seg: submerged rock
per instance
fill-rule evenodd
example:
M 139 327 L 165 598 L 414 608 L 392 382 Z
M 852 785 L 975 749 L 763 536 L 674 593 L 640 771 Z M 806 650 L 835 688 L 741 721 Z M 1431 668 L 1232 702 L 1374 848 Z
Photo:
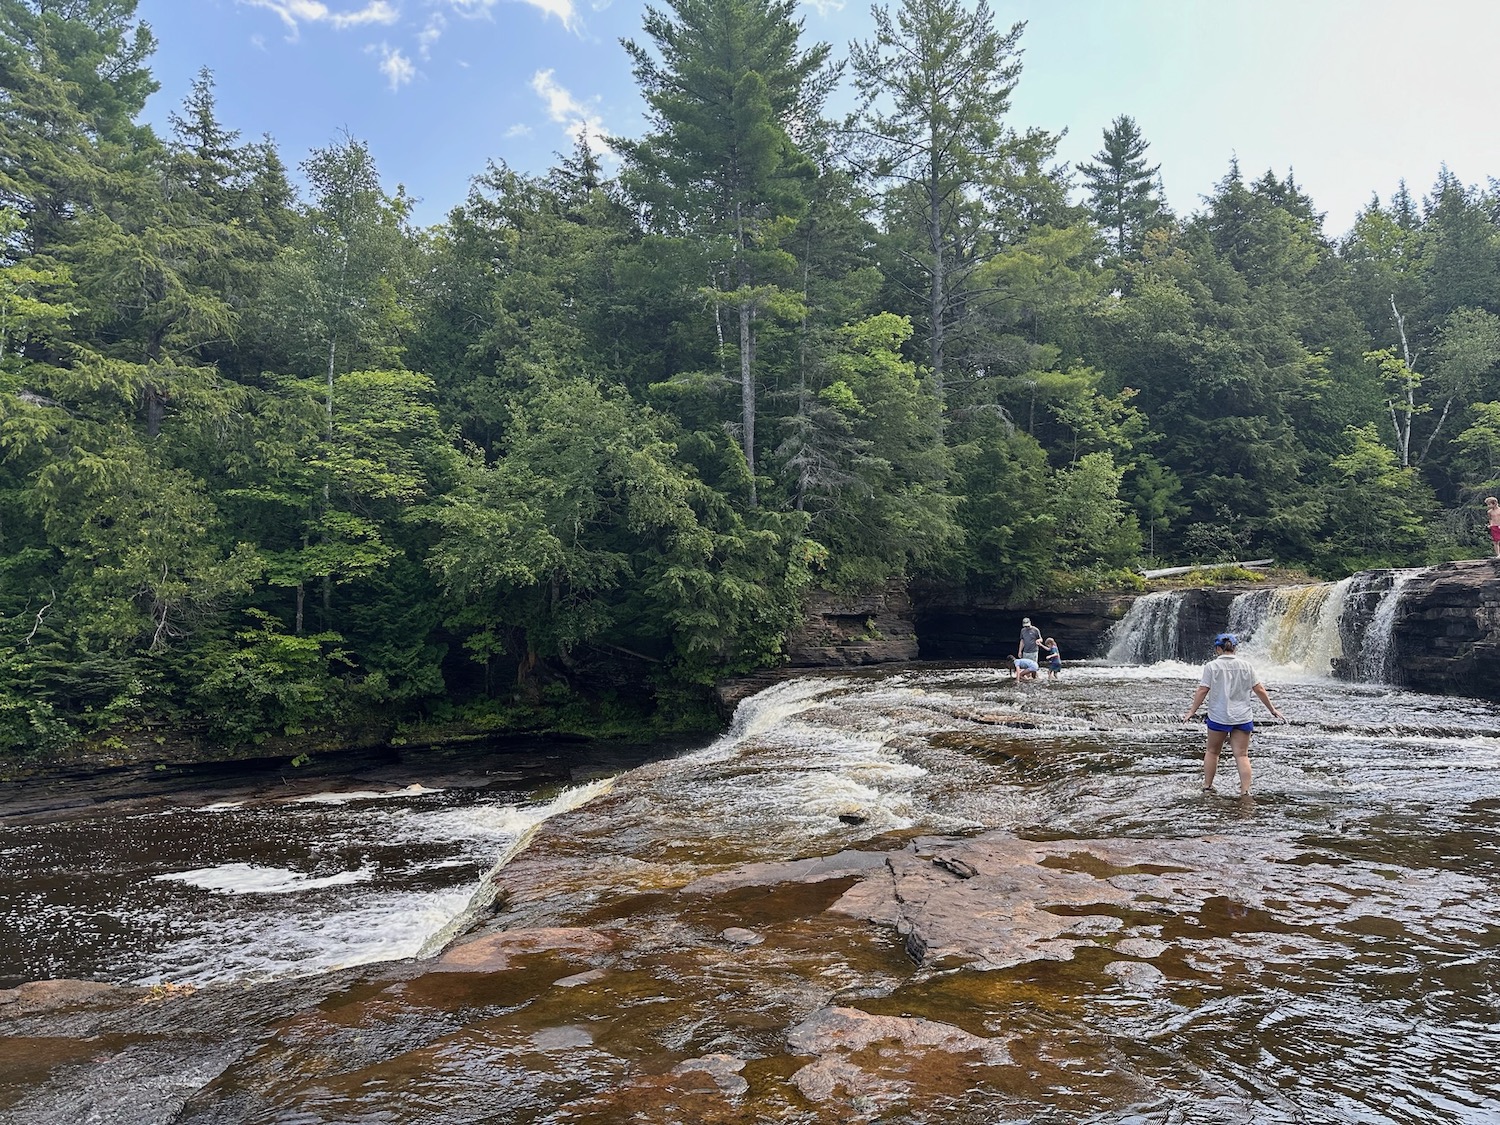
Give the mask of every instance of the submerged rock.
M 556 927 L 499 932 L 454 946 L 441 956 L 432 966 L 432 972 L 496 972 L 508 969 L 517 956 L 548 951 L 584 955 L 606 953 L 613 947 L 613 941 L 607 935 L 583 928 Z
M 85 980 L 61 979 L 27 982 L 13 989 L 0 990 L 0 1009 L 8 1015 L 49 1011 L 97 998 L 104 994 L 123 992 L 120 986 Z
M 815 1012 L 787 1033 L 787 1050 L 794 1054 L 819 1056 L 792 1075 L 792 1083 L 811 1103 L 846 1102 L 869 1119 L 914 1095 L 919 1088 L 927 1095 L 945 1088 L 955 1093 L 973 1084 L 975 1067 L 1008 1066 L 1012 1060 L 1003 1040 L 977 1036 L 950 1024 L 928 1019 L 874 1014 L 850 1007 L 828 1007 Z

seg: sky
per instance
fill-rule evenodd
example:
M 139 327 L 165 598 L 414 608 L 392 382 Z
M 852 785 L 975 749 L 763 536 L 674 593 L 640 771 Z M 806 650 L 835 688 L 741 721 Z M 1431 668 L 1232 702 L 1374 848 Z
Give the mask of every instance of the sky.
M 1375 195 L 1387 201 L 1404 180 L 1417 200 L 1429 191 L 1444 164 L 1465 184 L 1481 186 L 1500 173 L 1493 56 L 1500 45 L 1500 4 L 1482 0 L 990 0 L 999 28 L 1023 21 L 1021 78 L 1011 102 L 1010 125 L 1062 133 L 1058 160 L 1071 166 L 1099 152 L 1103 130 L 1122 113 L 1135 119 L 1158 166 L 1169 205 L 1180 214 L 1195 212 L 1236 160 L 1247 178 L 1290 172 L 1325 217 L 1325 232 L 1337 239 Z M 643 0 L 139 0 L 137 16 L 152 27 L 159 44 L 150 66 L 161 87 L 147 105 L 146 118 L 165 135 L 201 67 L 212 71 L 220 123 L 250 141 L 269 135 L 292 170 L 313 150 L 350 136 L 368 144 L 389 191 L 400 183 L 417 201 L 413 220 L 424 226 L 441 222 L 491 160 L 539 175 L 572 149 L 576 136 L 641 136 L 648 126 L 621 38 L 650 44 L 641 31 Z M 872 34 L 869 0 L 800 0 L 805 44 L 828 42 L 836 59 Z

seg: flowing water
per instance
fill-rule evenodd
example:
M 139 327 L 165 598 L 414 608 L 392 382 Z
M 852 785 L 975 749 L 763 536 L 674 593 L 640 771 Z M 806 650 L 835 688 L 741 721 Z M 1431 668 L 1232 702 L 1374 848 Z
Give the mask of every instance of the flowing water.
M 1112 631 L 1106 659 L 1113 663 L 1138 664 L 1180 656 L 1179 627 L 1182 598 L 1177 591 L 1161 591 L 1144 595 L 1133 602 L 1127 615 Z
M 41 1022 L 12 1026 L 12 1064 L 0 1060 L 0 1113 L 17 1122 L 87 1120 L 298 1123 L 539 1122 L 1281 1123 L 1500 1122 L 1500 961 L 1500 717 L 1491 705 L 1329 679 L 1319 617 L 1328 596 L 1277 609 L 1301 623 L 1283 636 L 1261 614 L 1262 678 L 1287 719 L 1256 731 L 1254 798 L 1243 801 L 1199 793 L 1202 728 L 1181 723 L 1198 664 L 1071 664 L 1056 683 L 1019 685 L 995 668 L 923 667 L 791 678 L 742 704 L 732 729 L 713 744 L 600 777 L 532 792 L 397 786 L 290 801 L 259 798 L 0 827 L 0 909 L 6 917 L 5 976 L 82 976 L 170 991 L 158 1024 L 134 993 L 90 1019 L 91 1071 Z M 147 1045 L 197 1078 L 150 1103 L 83 1074 L 141 1075 Z M 246 1016 L 244 995 L 271 996 L 296 978 L 324 981 L 314 1003 Z M 481 938 L 434 957 L 450 935 L 474 924 Z

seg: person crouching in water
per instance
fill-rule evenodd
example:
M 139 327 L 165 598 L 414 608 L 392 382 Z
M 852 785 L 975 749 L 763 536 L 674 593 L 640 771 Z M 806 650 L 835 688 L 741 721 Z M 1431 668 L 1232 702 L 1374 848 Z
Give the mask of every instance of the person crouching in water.
M 1034 681 L 1038 679 L 1039 665 L 1037 661 L 1026 657 L 1011 657 L 1010 660 L 1013 666 L 1014 676 L 1016 681 L 1030 680 Z
M 1282 714 L 1271 701 L 1251 664 L 1236 655 L 1238 639 L 1233 633 L 1222 633 L 1214 638 L 1215 658 L 1204 665 L 1202 676 L 1183 721 L 1191 721 L 1200 707 L 1207 701 L 1207 744 L 1203 768 L 1203 792 L 1212 792 L 1221 749 L 1227 739 L 1234 754 L 1239 776 L 1240 796 L 1249 796 L 1252 774 L 1249 749 L 1254 726 L 1252 719 L 1252 694 L 1264 704 L 1273 717 L 1280 719 Z

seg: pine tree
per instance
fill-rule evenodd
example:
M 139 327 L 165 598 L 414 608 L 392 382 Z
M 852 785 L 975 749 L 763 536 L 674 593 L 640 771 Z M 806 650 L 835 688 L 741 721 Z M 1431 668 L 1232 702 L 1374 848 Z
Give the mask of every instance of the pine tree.
M 648 7 L 644 27 L 660 58 L 633 42 L 626 42 L 654 129 L 644 140 L 612 139 L 626 163 L 621 182 L 644 209 L 648 226 L 657 232 L 690 238 L 703 249 L 710 280 L 708 294 L 716 307 L 734 311 L 741 397 L 740 442 L 750 475 L 750 503 L 755 504 L 757 394 L 755 360 L 756 320 L 764 314 L 800 317 L 800 302 L 786 286 L 795 280 L 794 262 L 777 244 L 807 207 L 808 187 L 817 171 L 798 144 L 799 132 L 816 123 L 832 77 L 825 70 L 829 46 L 798 47 L 802 26 L 791 0 L 671 0 L 669 14 Z
M 1018 44 L 1024 23 L 1000 33 L 985 0 L 969 9 L 957 0 L 904 0 L 894 14 L 887 8 L 875 8 L 876 35 L 870 42 L 851 45 L 850 64 L 863 105 L 849 125 L 866 171 L 891 187 L 885 201 L 888 228 L 910 231 L 915 266 L 926 294 L 923 321 L 927 330 L 929 363 L 940 400 L 945 394 L 950 336 L 957 322 L 983 305 L 964 298 L 966 283 L 996 248 L 994 210 L 1019 210 L 1007 199 L 996 209 L 992 198 L 1014 164 L 1033 165 L 1032 150 L 1046 151 L 1049 138 L 1035 133 L 1019 138 L 1004 123 L 1020 72 Z
M 1077 164 L 1078 172 L 1082 173 L 1095 222 L 1111 235 L 1114 252 L 1121 257 L 1140 252 L 1146 233 L 1167 222 L 1167 212 L 1159 187 L 1159 165 L 1146 165 L 1146 153 L 1149 146 L 1134 120 L 1127 115 L 1120 115 L 1103 133 L 1103 149 L 1094 155 L 1094 162 Z

